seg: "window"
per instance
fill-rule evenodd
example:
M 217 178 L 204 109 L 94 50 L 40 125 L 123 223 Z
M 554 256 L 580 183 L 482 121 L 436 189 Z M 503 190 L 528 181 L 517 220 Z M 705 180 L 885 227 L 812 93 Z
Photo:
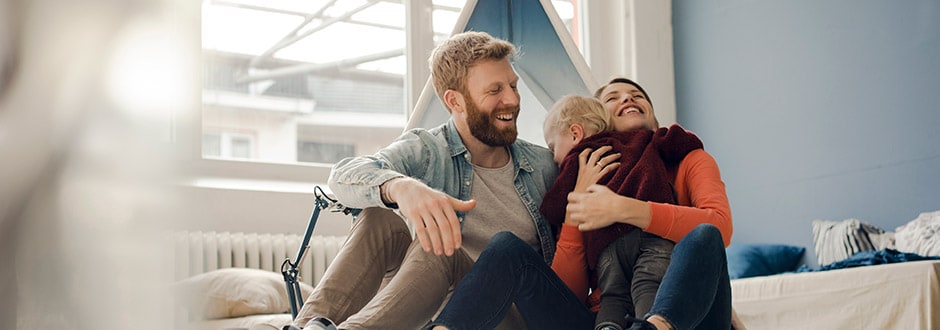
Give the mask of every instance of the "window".
M 238 159 L 252 159 L 254 154 L 254 136 L 242 133 L 233 133 L 227 132 L 221 133 L 208 131 L 203 134 L 202 143 L 203 157 Z
M 355 145 L 351 144 L 328 143 L 314 142 L 298 141 L 298 161 L 302 162 L 323 163 L 334 163 L 344 158 L 356 155 L 355 149 Z
M 431 11 L 431 20 L 416 22 L 417 28 L 430 33 L 434 45 L 451 34 L 465 0 L 404 1 L 378 0 L 202 0 L 203 99 L 202 116 L 202 156 L 207 158 L 238 159 L 279 163 L 332 163 L 346 156 L 372 153 L 385 146 L 401 133 L 406 123 L 411 101 L 408 96 L 408 63 L 426 64 L 427 51 L 409 48 L 406 28 L 407 6 L 427 6 Z M 571 1 L 551 1 L 570 30 L 574 28 L 575 8 Z M 405 56 L 410 53 L 421 54 L 420 61 L 408 61 Z M 233 132 L 252 132 L 245 136 Z M 414 78 L 424 82 L 427 76 Z

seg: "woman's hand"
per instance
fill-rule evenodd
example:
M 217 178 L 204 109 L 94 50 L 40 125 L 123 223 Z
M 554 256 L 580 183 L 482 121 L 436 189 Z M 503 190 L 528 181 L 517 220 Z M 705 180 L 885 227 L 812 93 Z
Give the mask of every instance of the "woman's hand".
M 612 171 L 619 167 L 620 163 L 616 161 L 620 158 L 620 153 L 603 156 L 613 148 L 610 146 L 604 146 L 594 150 L 590 148 L 583 149 L 579 155 L 579 166 L 578 175 L 575 187 L 573 191 L 578 192 L 584 192 L 588 186 L 596 183 L 603 177 Z
M 621 157 L 619 153 L 606 156 L 602 156 L 614 148 L 610 146 L 604 146 L 594 150 L 587 148 L 581 151 L 578 160 L 578 174 L 576 182 L 573 192 L 582 192 L 586 191 L 587 187 L 596 183 L 600 179 L 618 167 L 620 163 L 615 161 Z M 571 220 L 569 215 L 566 214 L 564 223 L 573 226 L 577 226 L 580 224 Z
M 649 226 L 651 217 L 650 206 L 645 202 L 617 194 L 605 186 L 595 184 L 589 186 L 584 193 L 575 191 L 568 194 L 568 203 L 566 211 L 566 222 L 570 224 L 577 224 L 580 231 L 587 231 L 606 227 L 617 222 L 626 223 L 644 229 Z

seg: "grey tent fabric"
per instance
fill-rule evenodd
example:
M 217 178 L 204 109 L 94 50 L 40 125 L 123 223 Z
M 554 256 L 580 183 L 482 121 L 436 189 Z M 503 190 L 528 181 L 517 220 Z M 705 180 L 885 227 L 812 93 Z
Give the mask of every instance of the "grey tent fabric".
M 589 95 L 595 84 L 583 58 L 570 40 L 568 33 L 555 12 L 549 0 L 470 0 L 467 4 L 461 17 L 467 17 L 465 22 L 458 21 L 458 26 L 464 22 L 463 28 L 455 28 L 455 31 L 482 31 L 513 43 L 520 52 L 513 63 L 514 67 L 524 84 L 535 96 L 539 103 L 546 109 L 563 96 L 569 94 Z M 431 84 L 426 85 L 409 121 L 408 128 L 438 126 L 450 117 L 436 95 Z

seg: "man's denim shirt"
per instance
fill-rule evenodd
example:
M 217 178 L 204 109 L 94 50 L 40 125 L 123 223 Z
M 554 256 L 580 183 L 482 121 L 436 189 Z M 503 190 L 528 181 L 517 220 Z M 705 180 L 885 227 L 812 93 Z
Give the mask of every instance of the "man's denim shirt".
M 346 206 L 358 208 L 373 207 L 388 208 L 381 200 L 380 185 L 394 177 L 409 176 L 460 200 L 469 200 L 473 172 L 469 154 L 456 129 L 454 122 L 451 118 L 447 123 L 432 129 L 413 129 L 406 132 L 390 145 L 373 155 L 347 158 L 340 161 L 332 169 L 329 180 L 329 186 L 337 198 Z M 550 264 L 555 251 L 555 242 L 550 226 L 540 213 L 539 209 L 544 195 L 557 176 L 557 168 L 549 149 L 518 139 L 509 147 L 514 167 L 514 186 L 535 222 L 544 258 Z M 463 222 L 463 214 L 457 214 Z

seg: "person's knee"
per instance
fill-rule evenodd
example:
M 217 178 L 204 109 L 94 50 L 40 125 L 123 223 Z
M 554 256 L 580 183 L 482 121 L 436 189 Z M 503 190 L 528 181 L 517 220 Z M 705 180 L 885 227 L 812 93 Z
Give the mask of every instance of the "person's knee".
M 512 233 L 507 231 L 503 231 L 495 234 L 489 242 L 488 247 L 511 248 L 521 245 L 525 244 L 522 240 Z
M 711 224 L 700 224 L 696 226 L 690 234 L 691 234 L 698 238 L 705 245 L 704 247 L 724 250 L 724 245 L 720 230 L 715 226 Z
M 410 233 L 404 220 L 394 212 L 390 210 L 376 207 L 364 208 L 356 219 L 356 223 L 354 227 L 362 227 L 367 230 L 372 231 L 378 231 L 390 233 Z
M 407 270 L 402 270 L 398 273 L 409 272 L 420 274 L 429 280 L 436 276 L 440 276 L 441 280 L 445 281 L 451 285 L 455 285 L 460 280 L 473 264 L 472 260 L 463 249 L 457 249 L 452 256 L 442 255 L 437 255 L 424 251 L 417 242 L 413 242 L 403 262 L 402 268 Z
M 487 254 L 489 259 L 512 259 L 517 258 L 521 259 L 525 257 L 524 255 L 533 249 L 525 242 L 514 234 L 513 233 L 504 231 L 498 233 L 493 236 L 478 260 L 481 259 L 483 254 Z
M 597 262 L 597 267 L 598 271 L 601 275 L 609 271 L 609 268 L 612 268 L 615 262 L 619 261 L 619 257 L 614 247 L 609 246 L 603 250 L 598 257 Z
M 718 228 L 711 224 L 700 224 L 695 227 L 692 232 L 698 236 L 708 238 L 716 237 L 721 240 L 721 234 Z

